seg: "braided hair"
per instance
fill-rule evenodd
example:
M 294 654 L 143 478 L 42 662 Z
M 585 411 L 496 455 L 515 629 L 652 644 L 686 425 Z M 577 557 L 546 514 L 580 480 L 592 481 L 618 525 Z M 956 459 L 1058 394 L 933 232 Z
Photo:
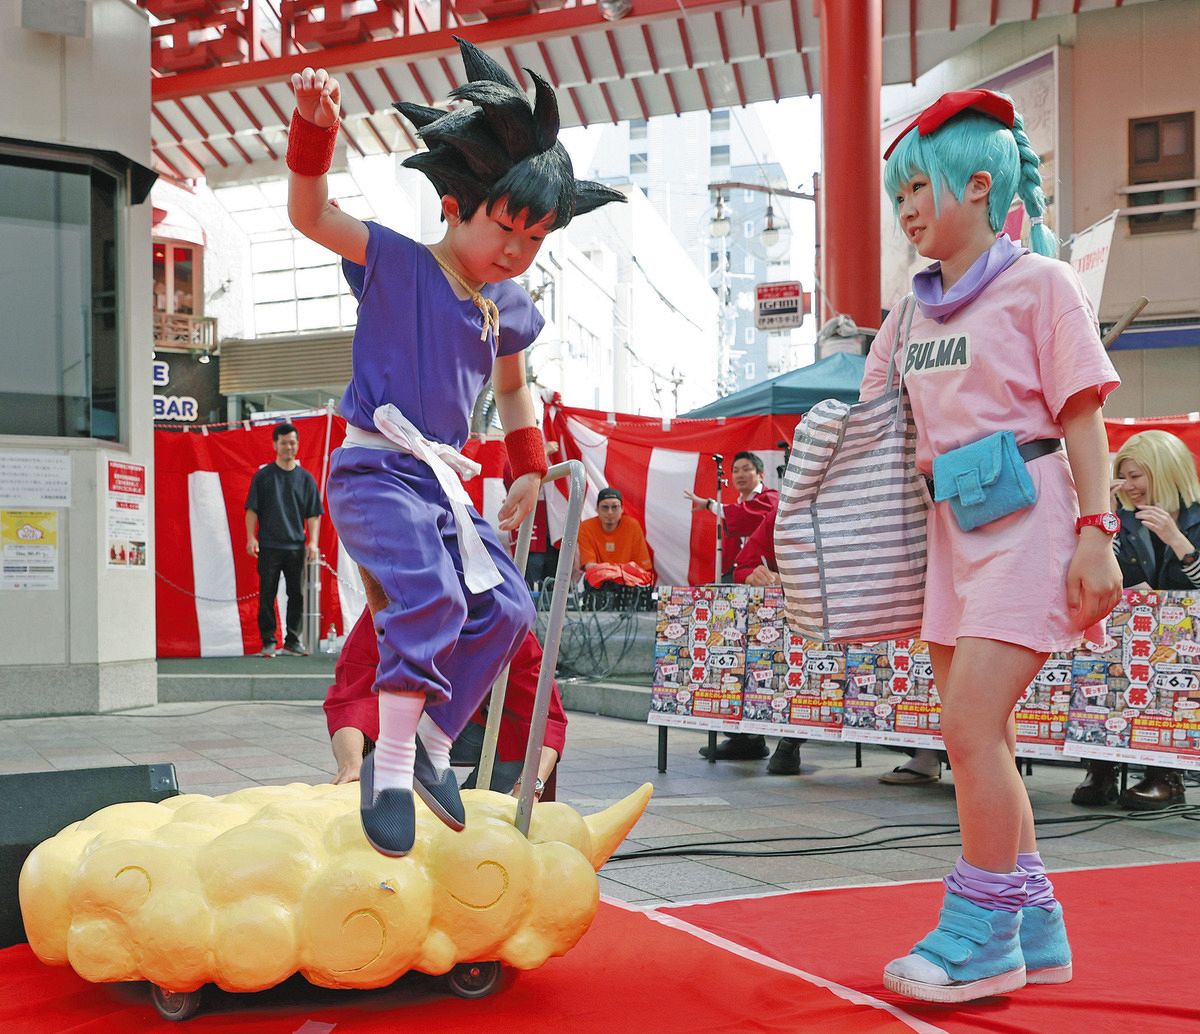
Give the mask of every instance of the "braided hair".
M 893 208 L 898 212 L 896 197 L 902 185 L 918 174 L 926 175 L 934 189 L 935 207 L 940 207 L 941 188 L 948 190 L 961 202 L 971 176 L 980 171 L 988 172 L 992 179 L 987 208 L 989 225 L 996 234 L 1001 231 L 1014 198 L 1019 196 L 1032 222 L 1030 248 L 1036 253 L 1050 257 L 1057 256 L 1057 238 L 1043 221 L 1047 206 L 1039 169 L 1041 162 L 1025 131 L 1023 117 L 1016 113 L 1012 129 L 983 113 L 967 108 L 924 137 L 915 127 L 902 137 L 887 160 L 884 175 L 885 188 L 893 198 Z
M 527 68 L 535 89 L 535 104 L 531 106 L 524 92 L 494 60 L 466 40 L 454 37 L 460 48 L 467 81 L 449 93 L 452 99 L 470 103 L 448 111 L 407 102 L 393 104 L 414 126 L 428 149 L 410 156 L 401 164 L 424 173 L 442 198 L 448 194 L 457 200 L 461 217 L 468 221 L 482 203 L 488 212 L 501 200 L 512 215 L 525 212 L 527 224 L 537 223 L 552 215 L 551 230 L 566 226 L 572 218 L 610 202 L 627 200 L 622 193 L 596 182 L 575 180 L 570 156 L 557 138 L 560 127 L 559 109 L 553 89 L 543 78 Z

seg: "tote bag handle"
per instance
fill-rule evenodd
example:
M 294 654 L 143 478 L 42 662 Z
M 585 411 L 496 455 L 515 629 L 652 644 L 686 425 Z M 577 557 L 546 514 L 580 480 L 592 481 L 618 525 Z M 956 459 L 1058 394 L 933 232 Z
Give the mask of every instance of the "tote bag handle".
M 905 396 L 903 380 L 904 370 L 904 354 L 907 348 L 911 324 L 917 307 L 914 295 L 909 292 L 902 301 L 900 315 L 897 321 L 896 343 L 890 357 L 886 384 L 891 388 L 894 374 L 898 373 L 896 424 L 905 423 L 904 410 L 904 400 Z

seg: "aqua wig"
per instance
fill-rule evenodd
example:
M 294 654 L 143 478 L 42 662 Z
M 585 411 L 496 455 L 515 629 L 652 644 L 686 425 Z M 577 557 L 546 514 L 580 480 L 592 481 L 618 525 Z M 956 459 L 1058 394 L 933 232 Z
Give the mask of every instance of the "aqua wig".
M 971 176 L 980 170 L 990 173 L 992 180 L 987 209 L 990 228 L 999 234 L 1015 196 L 1019 196 L 1032 220 L 1031 245 L 1033 252 L 1050 257 L 1057 256 L 1057 239 L 1043 221 L 1047 205 L 1038 168 L 1041 162 L 1025 132 L 1022 117 L 1016 113 L 1012 129 L 988 115 L 967 108 L 925 136 L 914 126 L 899 140 L 887 160 L 884 175 L 885 189 L 893 199 L 893 208 L 898 213 L 896 197 L 902 186 L 918 174 L 926 176 L 934 190 L 935 209 L 940 209 L 940 196 L 943 188 L 961 202 Z
M 400 101 L 393 105 L 412 122 L 429 149 L 410 156 L 401 164 L 424 173 L 442 197 L 449 195 L 457 199 L 462 219 L 469 220 L 482 203 L 488 212 L 502 199 L 510 214 L 526 213 L 526 223 L 533 224 L 553 215 L 551 230 L 566 226 L 574 217 L 613 201 L 626 201 L 624 194 L 598 183 L 575 180 L 569 155 L 557 138 L 560 126 L 559 111 L 553 90 L 545 80 L 527 68 L 535 88 L 536 101 L 532 107 L 523 91 L 499 65 L 471 43 L 454 36 L 460 48 L 468 82 L 450 92 L 453 99 L 471 103 L 448 111 Z

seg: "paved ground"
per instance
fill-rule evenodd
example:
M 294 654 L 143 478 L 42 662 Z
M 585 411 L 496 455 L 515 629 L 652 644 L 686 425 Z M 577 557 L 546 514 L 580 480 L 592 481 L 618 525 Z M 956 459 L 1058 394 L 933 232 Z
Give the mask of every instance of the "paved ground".
M 822 855 L 766 858 L 723 856 L 617 858 L 602 871 L 602 892 L 632 902 L 681 901 L 823 886 L 939 878 L 957 854 L 953 832 L 871 852 L 840 850 L 886 836 L 931 832 L 920 824 L 954 823 L 952 775 L 925 787 L 887 787 L 876 778 L 897 763 L 897 755 L 879 748 L 863 748 L 864 767 L 856 770 L 851 746 L 809 743 L 802 750 L 802 773 L 794 777 L 767 776 L 765 761 L 710 765 L 696 755 L 705 735 L 672 730 L 667 774 L 656 773 L 657 730 L 637 722 L 574 713 L 559 785 L 560 798 L 585 813 L 600 809 L 647 780 L 657 787 L 654 801 L 621 852 L 717 840 L 721 851 L 755 852 L 773 848 L 825 849 Z M 218 794 L 251 784 L 326 781 L 334 770 L 319 702 L 172 703 L 120 715 L 0 720 L 0 773 L 174 762 L 182 791 Z M 1069 793 L 1082 772 L 1077 766 L 1037 764 L 1027 780 L 1043 830 L 1043 853 L 1052 869 L 1200 860 L 1200 824 L 1177 817 L 1157 817 L 1151 822 L 1118 821 L 1102 827 L 1096 813 L 1069 805 Z M 764 840 L 803 836 L 809 840 L 767 845 Z M 871 827 L 904 826 L 862 836 Z M 1191 788 L 1192 800 L 1200 805 L 1200 789 Z

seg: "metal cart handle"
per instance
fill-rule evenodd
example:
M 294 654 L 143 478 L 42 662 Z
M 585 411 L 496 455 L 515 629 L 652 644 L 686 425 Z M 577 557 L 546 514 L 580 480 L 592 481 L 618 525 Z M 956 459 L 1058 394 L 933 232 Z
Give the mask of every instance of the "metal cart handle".
M 534 790 L 544 739 L 552 686 L 558 657 L 586 487 L 584 467 L 580 460 L 570 460 L 550 467 L 542 481 L 543 485 L 565 477 L 569 482 L 566 518 L 550 605 L 546 635 L 531 721 L 530 733 L 520 779 L 521 789 L 517 805 L 516 826 L 523 835 L 528 835 L 534 798 Z M 493 686 L 476 784 L 483 789 L 490 788 L 509 674 L 506 666 Z M 536 505 L 520 526 L 515 559 L 517 568 L 523 576 L 526 567 L 536 511 Z

